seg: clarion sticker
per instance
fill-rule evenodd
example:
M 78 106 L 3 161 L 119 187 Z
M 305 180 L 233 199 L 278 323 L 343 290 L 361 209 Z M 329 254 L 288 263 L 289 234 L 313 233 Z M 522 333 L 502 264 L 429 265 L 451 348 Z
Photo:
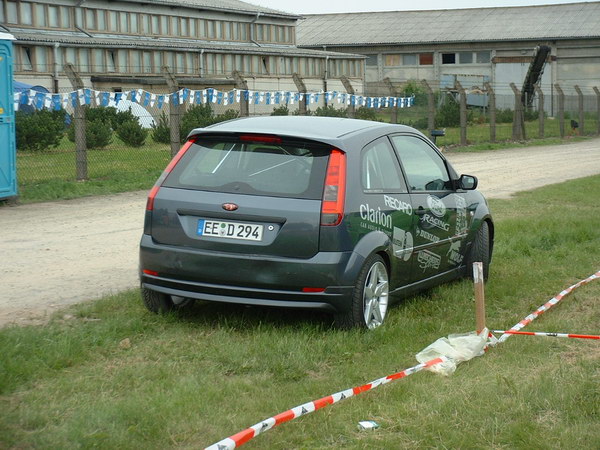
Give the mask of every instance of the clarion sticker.
M 440 267 L 441 261 L 441 257 L 427 250 L 423 250 L 418 253 L 418 257 L 419 267 L 424 271 L 431 268 L 436 270 Z
M 445 231 L 449 231 L 449 224 L 443 221 L 436 217 L 434 217 L 428 214 L 424 214 L 422 217 L 423 221 L 429 224 Z
M 371 208 L 370 208 L 368 204 L 360 204 L 360 213 L 361 219 L 366 220 L 372 223 L 382 226 L 386 228 L 392 229 L 392 217 L 384 212 L 382 212 L 380 206 L 376 210 Z
M 384 194 L 384 199 L 385 205 L 398 211 L 403 212 L 408 215 L 412 215 L 413 209 L 411 204 L 389 196 Z
M 434 196 L 429 195 L 427 199 L 427 203 L 432 213 L 436 216 L 441 218 L 445 216 L 446 212 L 446 208 L 442 200 Z
M 396 257 L 405 261 L 409 260 L 412 254 L 413 250 L 413 237 L 411 233 L 396 227 L 394 227 L 393 238 L 392 242 L 393 244 L 393 250 Z

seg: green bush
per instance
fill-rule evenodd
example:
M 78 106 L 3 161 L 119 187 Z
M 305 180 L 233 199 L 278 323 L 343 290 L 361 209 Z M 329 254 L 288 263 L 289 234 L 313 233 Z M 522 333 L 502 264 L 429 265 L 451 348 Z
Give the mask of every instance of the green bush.
M 416 80 L 410 80 L 403 86 L 402 96 L 408 97 L 415 96 L 414 106 L 423 106 L 428 104 L 427 95 L 424 90 L 421 84 Z
M 374 108 L 368 108 L 363 106 L 356 109 L 355 114 L 355 118 L 358 119 L 376 121 L 383 121 L 382 119 L 378 117 L 376 112 Z
M 133 147 L 140 147 L 144 144 L 146 139 L 148 135 L 148 131 L 141 126 L 137 120 L 130 120 L 124 122 L 117 128 L 116 132 L 119 138 L 126 144 Z
M 65 110 L 53 111 L 42 109 L 37 110 L 32 113 L 17 111 L 15 115 L 16 129 L 16 146 L 18 151 L 42 151 L 58 146 L 64 134 L 65 128 L 65 118 L 66 114 Z
M 347 117 L 347 109 L 337 109 L 332 105 L 327 106 L 320 107 L 316 109 L 315 114 L 316 116 L 335 117 Z
M 108 146 L 112 141 L 113 133 L 110 122 L 97 119 L 99 120 L 86 121 L 86 147 L 89 149 L 99 149 Z M 68 138 L 71 142 L 75 142 L 75 126 L 73 123 L 69 128 L 67 134 Z
M 436 127 L 456 127 L 460 126 L 460 108 L 459 103 L 450 97 L 446 97 L 443 105 L 436 110 L 435 123 Z M 473 111 L 468 109 L 467 110 L 467 122 L 473 122 Z
M 271 114 L 271 116 L 285 116 L 289 115 L 289 109 L 286 105 L 282 105 L 273 109 L 273 111 Z
M 227 110 L 224 114 L 216 115 L 215 116 L 209 104 L 191 106 L 182 117 L 180 127 L 180 136 L 181 142 L 184 142 L 187 136 L 193 129 L 206 127 L 213 124 L 233 119 L 238 117 L 238 113 L 234 110 Z
M 99 120 L 105 122 L 110 123 L 113 130 L 116 129 L 116 117 L 118 113 L 116 108 L 112 107 L 85 107 L 85 117 L 87 122 L 95 121 Z
M 152 138 L 156 143 L 170 144 L 170 127 L 169 120 L 165 112 L 163 111 L 158 119 L 158 123 L 152 126 Z

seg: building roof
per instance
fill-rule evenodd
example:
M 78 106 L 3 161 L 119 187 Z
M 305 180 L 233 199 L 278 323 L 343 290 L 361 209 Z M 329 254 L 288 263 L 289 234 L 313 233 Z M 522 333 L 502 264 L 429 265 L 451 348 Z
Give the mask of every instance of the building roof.
M 203 41 L 195 39 L 173 38 L 155 38 L 101 34 L 92 35 L 79 32 L 64 31 L 60 32 L 37 30 L 34 34 L 33 30 L 12 28 L 17 38 L 17 42 L 21 44 L 43 44 L 48 45 L 58 43 L 67 46 L 78 46 L 92 48 L 131 48 L 182 51 L 198 51 L 203 50 L 209 52 L 267 55 L 295 56 L 304 57 L 328 57 L 334 59 L 353 59 L 357 58 L 364 59 L 363 55 L 325 51 L 314 49 L 300 48 L 290 45 L 261 44 L 261 46 L 250 43 L 231 43 L 223 41 Z
M 518 7 L 505 7 L 420 11 L 400 11 L 310 15 L 306 15 L 304 20 L 299 22 L 297 29 L 297 42 L 299 46 L 339 46 L 442 43 L 536 40 L 549 40 L 595 38 L 600 37 L 600 2 L 584 2 L 580 3 Z
M 189 8 L 241 13 L 248 13 L 254 15 L 261 12 L 261 15 L 275 16 L 284 18 L 297 19 L 301 16 L 277 10 L 256 5 L 238 0 L 142 0 L 120 0 L 126 2 L 151 4 L 171 6 L 172 7 L 176 6 Z

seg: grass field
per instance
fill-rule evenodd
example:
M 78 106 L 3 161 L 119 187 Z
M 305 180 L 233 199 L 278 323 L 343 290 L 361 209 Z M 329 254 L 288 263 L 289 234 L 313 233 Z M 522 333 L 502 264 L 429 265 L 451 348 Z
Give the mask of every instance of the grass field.
M 136 190 L 150 189 L 170 159 L 170 146 L 163 144 L 157 144 L 148 137 L 147 144 L 140 148 L 129 148 L 114 135 L 112 144 L 102 150 L 88 150 L 88 181 L 76 182 L 75 146 L 65 137 L 58 148 L 40 153 L 28 153 L 18 152 L 17 157 L 17 169 L 19 189 L 19 202 L 25 203 L 75 198 L 92 195 L 101 195 Z M 512 132 L 512 124 L 497 124 L 497 142 L 493 143 L 489 142 L 489 126 L 485 124 L 473 124 L 468 127 L 468 141 L 470 145 L 466 147 L 459 147 L 460 139 L 460 128 L 446 128 L 446 136 L 438 138 L 437 143 L 439 147 L 450 147 L 457 151 L 473 151 L 535 145 L 554 145 L 586 137 L 573 135 L 563 139 L 559 138 L 558 120 L 546 119 L 546 139 L 537 139 L 537 121 L 527 122 L 527 136 L 531 139 L 521 142 L 510 141 Z M 422 116 L 425 112 L 421 106 L 401 110 L 399 120 L 410 122 Z M 588 119 L 586 123 L 586 130 L 591 134 L 596 128 L 596 120 Z M 381 113 L 380 118 L 389 122 L 389 113 Z
M 136 290 L 72 308 L 58 315 L 46 326 L 0 329 L 0 448 L 201 448 L 291 407 L 355 386 L 415 365 L 415 354 L 441 336 L 474 330 L 473 286 L 465 279 L 404 300 L 390 310 L 385 326 L 372 332 L 333 330 L 328 317 L 316 313 L 199 303 L 186 314 L 156 316 L 144 310 Z M 247 448 L 387 448 L 600 449 L 600 345 L 595 341 L 514 336 L 502 345 L 463 365 L 450 378 L 423 372 L 336 404 L 271 430 L 247 444 Z M 600 208 L 593 193 L 600 192 L 600 175 L 520 194 L 515 199 L 490 201 L 497 225 L 495 256 L 486 290 L 488 326 L 495 328 L 509 328 L 563 289 L 599 270 L 600 228 L 597 224 Z M 579 289 L 525 330 L 600 334 L 600 280 Z M 376 420 L 381 428 L 367 432 L 357 430 L 359 420 Z

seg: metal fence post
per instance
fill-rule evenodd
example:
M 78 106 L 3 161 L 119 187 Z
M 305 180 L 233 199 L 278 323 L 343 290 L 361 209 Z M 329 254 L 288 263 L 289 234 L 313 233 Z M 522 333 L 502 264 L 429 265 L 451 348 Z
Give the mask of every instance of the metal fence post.
M 307 89 L 303 80 L 297 73 L 293 73 L 292 75 L 294 83 L 295 83 L 297 88 L 300 93 L 304 94 L 299 102 L 299 115 L 303 115 L 303 116 L 307 115 L 307 102 L 306 95 Z
M 350 96 L 355 95 L 355 91 L 352 85 L 346 76 L 342 75 L 340 78 L 347 92 Z M 355 107 L 356 106 L 351 103 L 348 107 L 347 111 L 347 115 L 350 119 L 355 117 Z
M 181 145 L 180 134 L 180 119 L 179 88 L 178 83 L 168 66 L 163 66 L 162 70 L 170 90 L 175 95 L 172 95 L 169 103 L 170 125 L 170 136 L 171 156 L 175 156 L 179 150 Z
M 236 88 L 237 88 L 243 91 L 243 93 L 248 91 L 248 85 L 246 80 L 242 76 L 240 72 L 236 70 L 232 72 L 235 82 Z M 245 94 L 240 96 L 240 117 L 249 117 L 249 100 Z
M 460 119 L 460 142 L 462 146 L 467 146 L 467 113 L 466 96 L 466 92 L 459 81 L 455 81 L 455 88 L 459 93 Z
M 584 97 L 582 92 L 579 86 L 575 84 L 574 88 L 576 91 L 578 95 L 578 99 L 579 131 L 580 135 L 584 135 L 585 131 L 584 130 L 585 121 L 584 110 Z
M 539 132 L 539 138 L 544 138 L 545 131 L 544 128 L 545 121 L 544 104 L 544 95 L 542 90 L 538 84 L 534 84 L 534 89 L 538 96 L 538 110 Z
M 425 87 L 428 98 L 428 134 L 431 135 L 431 131 L 435 129 L 435 103 L 433 91 L 427 81 L 424 78 L 422 81 L 423 86 Z
M 496 99 L 494 90 L 489 82 L 485 82 L 484 85 L 485 88 L 488 93 L 488 100 L 489 98 L 488 107 L 489 111 L 490 133 L 490 141 L 495 143 L 496 139 Z
M 74 108 L 74 130 L 76 149 L 76 177 L 77 181 L 88 180 L 88 165 L 87 156 L 86 131 L 85 110 L 79 98 Z M 79 90 L 84 88 L 84 84 L 72 63 L 65 63 L 64 70 L 72 85 L 75 90 Z
M 593 87 L 593 89 L 597 97 L 597 134 L 600 135 L 600 91 L 597 87 Z
M 522 140 L 526 139 L 526 134 L 525 130 L 524 117 L 523 104 L 521 98 L 521 93 L 514 83 L 510 83 L 510 86 L 515 96 L 515 107 L 513 117 L 513 125 L 512 140 Z
M 558 109 L 559 123 L 560 135 L 563 139 L 565 135 L 565 130 L 564 107 L 564 93 L 562 89 L 557 82 L 554 84 L 555 88 L 558 93 Z
M 383 80 L 387 87 L 391 96 L 395 98 L 399 97 L 398 96 L 397 92 L 391 81 L 389 77 L 385 77 Z M 398 123 L 398 107 L 397 102 L 395 102 L 395 106 L 392 107 L 391 112 L 391 123 L 396 124 Z

